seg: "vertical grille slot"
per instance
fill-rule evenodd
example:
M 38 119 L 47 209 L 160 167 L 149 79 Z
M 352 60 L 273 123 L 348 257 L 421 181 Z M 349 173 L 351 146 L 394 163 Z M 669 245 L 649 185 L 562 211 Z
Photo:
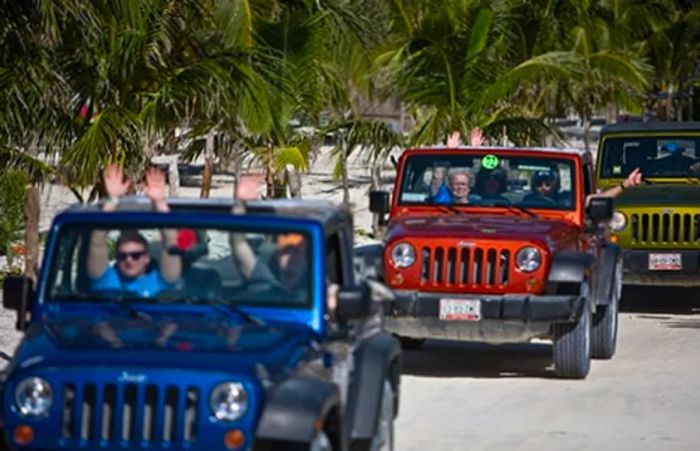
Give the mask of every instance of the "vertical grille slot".
M 689 242 L 691 239 L 691 232 L 692 222 L 691 215 L 689 214 L 684 214 L 683 217 L 683 225 L 682 229 L 683 233 L 683 238 L 682 238 L 684 242 Z
M 660 219 L 659 214 L 653 214 L 652 217 L 652 222 L 651 229 L 652 235 L 651 239 L 654 243 L 659 241 L 659 233 Z
M 681 235 L 681 228 L 682 224 L 681 219 L 681 214 L 673 214 L 672 217 L 672 234 L 671 232 L 672 237 L 671 239 L 675 242 L 679 242 L 682 240 Z
M 671 239 L 670 233 L 671 229 L 671 219 L 669 214 L 664 214 L 661 216 L 662 226 L 661 233 L 663 242 L 669 242 Z
M 157 386 L 153 385 L 148 385 L 146 388 L 143 411 L 143 439 L 146 441 L 151 441 L 155 439 L 156 435 L 156 418 L 158 407 L 158 393 Z
M 431 274 L 431 278 L 434 283 L 443 283 L 444 281 L 443 277 L 444 263 L 444 250 L 441 246 L 435 249 L 435 257 L 433 261 L 433 270 Z
M 94 384 L 89 384 L 84 386 L 84 394 L 82 402 L 80 430 L 80 438 L 84 440 L 91 440 L 93 437 L 92 433 L 94 426 L 93 422 L 96 414 L 96 388 Z
M 462 283 L 465 284 L 469 283 L 469 248 L 463 248 L 461 253 L 462 257 L 459 261 L 460 268 L 459 269 L 460 278 Z
M 694 217 L 694 226 L 693 241 L 700 241 L 700 214 L 696 214 Z
M 110 384 L 105 387 L 104 394 L 104 400 L 102 404 L 102 410 L 101 433 L 100 435 L 103 440 L 112 440 L 115 434 L 113 435 L 115 414 L 117 402 L 117 392 L 116 385 Z
M 455 284 L 457 276 L 457 252 L 456 248 L 449 248 L 447 258 L 447 284 Z
M 178 416 L 177 412 L 178 404 L 178 388 L 173 386 L 168 386 L 165 397 L 163 427 L 163 441 L 167 442 L 171 442 L 175 440 L 175 432 L 178 422 Z
M 649 241 L 650 234 L 649 233 L 649 216 L 645 214 L 643 215 L 642 216 L 642 235 L 641 239 L 644 243 L 645 242 Z
M 631 217 L 631 237 L 632 241 L 638 241 L 639 239 L 639 216 L 635 214 L 634 213 Z
M 486 275 L 485 279 L 487 285 L 494 286 L 496 279 L 496 249 L 489 249 L 487 252 Z
M 500 256 L 500 266 L 499 283 L 503 285 L 507 284 L 509 280 L 510 254 L 510 250 L 503 250 Z
M 473 271 L 472 276 L 472 284 L 483 284 L 483 270 L 484 266 L 483 263 L 484 253 L 482 249 L 478 248 L 474 251 Z
M 196 408 L 198 400 L 198 391 L 192 387 L 188 387 L 186 395 L 186 399 L 184 415 L 184 441 L 191 442 L 195 440 L 197 431 L 196 429 L 197 415 L 197 410 Z
M 427 283 L 429 279 L 431 263 L 431 250 L 425 246 L 422 250 L 421 279 L 421 283 Z
M 121 440 L 130 441 L 134 439 L 135 433 L 137 390 L 136 386 L 133 384 L 128 384 L 125 389 L 122 411 L 122 421 Z
M 75 401 L 76 390 L 74 385 L 69 384 L 69 385 L 64 386 L 63 390 L 62 421 L 62 438 L 73 438 L 75 426 L 73 414 L 75 407 L 74 403 Z

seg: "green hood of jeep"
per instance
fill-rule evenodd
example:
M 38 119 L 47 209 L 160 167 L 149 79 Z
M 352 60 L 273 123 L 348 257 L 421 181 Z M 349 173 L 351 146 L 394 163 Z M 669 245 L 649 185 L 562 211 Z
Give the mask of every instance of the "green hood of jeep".
M 639 206 L 648 206 L 685 207 L 700 207 L 700 184 L 695 185 L 675 184 L 650 184 L 648 185 L 643 185 L 624 191 L 615 201 L 615 208 L 621 208 Z

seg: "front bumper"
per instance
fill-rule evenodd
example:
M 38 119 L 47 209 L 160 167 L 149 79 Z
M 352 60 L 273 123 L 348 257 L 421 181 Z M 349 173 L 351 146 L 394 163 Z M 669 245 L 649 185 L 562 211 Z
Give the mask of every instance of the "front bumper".
M 578 295 L 465 295 L 446 293 L 430 293 L 400 290 L 395 292 L 396 298 L 393 302 L 385 307 L 385 329 L 398 335 L 419 338 L 447 339 L 493 343 L 526 342 L 534 338 L 549 336 L 552 323 L 577 321 L 580 316 L 584 303 Z M 447 321 L 439 319 L 440 300 L 445 298 L 454 299 L 480 299 L 481 319 L 477 321 Z
M 700 286 L 700 250 L 690 250 L 653 249 L 649 250 L 625 250 L 623 254 L 624 266 L 624 270 L 623 283 L 631 285 L 646 285 L 691 286 Z M 649 270 L 649 255 L 653 253 L 676 253 L 681 254 L 682 270 L 665 270 L 661 271 Z

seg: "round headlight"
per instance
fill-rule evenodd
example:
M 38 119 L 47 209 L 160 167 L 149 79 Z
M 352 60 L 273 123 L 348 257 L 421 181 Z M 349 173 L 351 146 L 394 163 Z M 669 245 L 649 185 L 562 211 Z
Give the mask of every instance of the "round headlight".
M 625 214 L 619 211 L 615 211 L 610 221 L 610 226 L 613 231 L 621 231 L 626 227 L 627 223 L 627 218 Z
M 516 264 L 517 268 L 524 272 L 532 272 L 538 269 L 542 262 L 542 256 L 540 251 L 534 247 L 528 246 L 520 249 L 516 255 Z
M 210 406 L 213 414 L 217 420 L 224 421 L 233 421 L 245 414 L 248 406 L 248 395 L 243 385 L 236 382 L 221 383 L 213 389 L 210 398 Z
M 47 415 L 53 403 L 53 391 L 50 384 L 44 379 L 37 377 L 31 377 L 22 380 L 17 386 L 15 390 L 15 402 L 21 414 L 28 417 L 41 417 Z
M 391 257 L 392 261 L 397 267 L 401 268 L 405 268 L 411 266 L 416 260 L 416 253 L 415 248 L 411 245 L 407 243 L 399 243 L 393 247 L 391 253 Z

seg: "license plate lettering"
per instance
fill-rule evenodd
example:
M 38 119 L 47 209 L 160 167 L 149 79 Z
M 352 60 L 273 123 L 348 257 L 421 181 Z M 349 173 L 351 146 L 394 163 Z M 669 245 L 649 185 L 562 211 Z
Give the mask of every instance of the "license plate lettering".
M 680 253 L 651 253 L 649 256 L 649 260 L 648 264 L 649 270 L 662 271 L 677 271 L 682 269 L 682 261 Z
M 447 321 L 479 321 L 481 318 L 481 301 L 477 299 L 440 299 L 440 304 L 439 319 Z

